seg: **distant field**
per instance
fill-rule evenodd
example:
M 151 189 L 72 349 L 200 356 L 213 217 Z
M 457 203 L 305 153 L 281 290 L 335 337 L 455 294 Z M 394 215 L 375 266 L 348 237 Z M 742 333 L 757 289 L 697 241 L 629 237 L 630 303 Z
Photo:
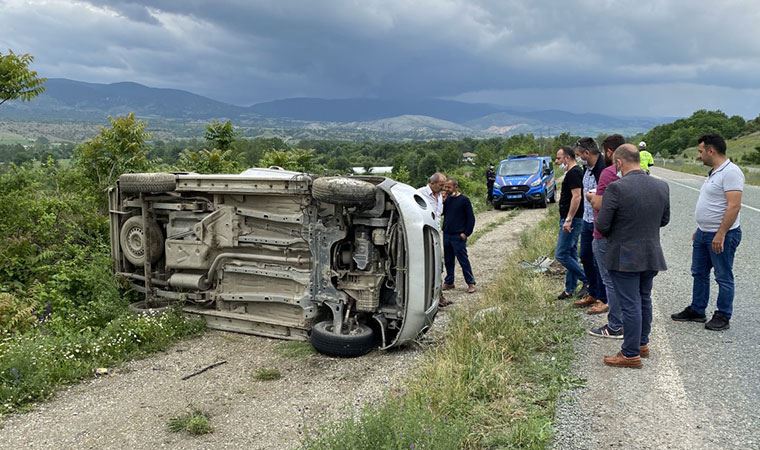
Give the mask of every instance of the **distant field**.
M 21 144 L 27 144 L 31 142 L 22 136 L 18 134 L 4 131 L 0 131 L 0 144 L 8 145 Z
M 751 134 L 727 141 L 727 153 L 733 160 L 737 160 L 746 154 L 753 152 L 755 147 L 760 146 L 760 132 L 756 132 Z M 690 147 L 685 150 L 684 153 L 688 158 L 693 160 L 697 156 L 697 151 L 696 147 Z

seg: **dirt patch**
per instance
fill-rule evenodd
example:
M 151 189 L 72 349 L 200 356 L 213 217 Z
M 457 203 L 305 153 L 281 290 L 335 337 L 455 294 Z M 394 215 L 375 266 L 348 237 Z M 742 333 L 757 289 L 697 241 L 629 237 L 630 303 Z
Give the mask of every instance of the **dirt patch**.
M 431 332 L 422 343 L 391 351 L 376 351 L 364 357 L 352 359 L 338 359 L 316 354 L 288 357 L 281 350 L 286 343 L 273 339 L 211 331 L 198 338 L 177 345 L 169 351 L 126 364 L 105 377 L 93 379 L 71 387 L 31 412 L 11 416 L 5 419 L 0 435 L 0 448 L 118 448 L 151 449 L 159 447 L 280 449 L 297 447 L 306 431 L 353 413 L 397 387 L 424 353 L 424 349 L 441 337 L 448 321 L 445 310 L 440 313 Z M 469 250 L 475 276 L 480 290 L 490 283 L 508 254 L 519 245 L 519 233 L 543 219 L 546 210 L 526 210 L 518 211 L 515 217 L 482 236 Z M 170 432 L 166 426 L 169 419 L 191 408 L 207 412 L 214 430 L 212 434 L 196 437 Z M 457 266 L 457 289 L 447 292 L 447 298 L 459 303 L 474 301 L 480 293 L 466 294 L 461 272 Z M 476 230 L 500 219 L 507 211 L 487 211 L 478 215 Z M 254 375 L 263 368 L 277 369 L 283 377 L 270 381 L 258 381 Z M 228 362 L 184 381 L 182 377 L 221 360 Z

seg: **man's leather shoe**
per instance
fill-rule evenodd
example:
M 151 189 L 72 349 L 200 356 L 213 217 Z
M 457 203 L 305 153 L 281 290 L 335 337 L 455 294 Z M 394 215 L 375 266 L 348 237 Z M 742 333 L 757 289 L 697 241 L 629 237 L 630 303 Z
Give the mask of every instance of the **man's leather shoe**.
M 600 314 L 606 313 L 609 309 L 608 305 L 599 300 L 595 300 L 597 301 L 587 310 L 587 314 L 591 315 Z
M 475 284 L 469 284 L 467 289 L 467 293 L 474 293 L 476 292 L 476 288 Z
M 615 356 L 604 356 L 603 359 L 604 364 L 610 366 L 614 367 L 631 368 L 642 368 L 641 356 L 628 357 L 624 356 L 622 352 L 618 352 Z
M 648 358 L 649 356 L 649 349 L 648 344 L 646 344 L 640 346 L 640 357 L 643 358 Z
M 443 291 L 450 290 L 454 289 L 455 285 L 453 284 L 449 284 L 445 283 L 442 285 L 442 289 Z
M 593 304 L 598 301 L 593 297 L 589 295 L 587 295 L 579 300 L 573 301 L 573 305 L 577 307 L 587 307 L 593 305 Z

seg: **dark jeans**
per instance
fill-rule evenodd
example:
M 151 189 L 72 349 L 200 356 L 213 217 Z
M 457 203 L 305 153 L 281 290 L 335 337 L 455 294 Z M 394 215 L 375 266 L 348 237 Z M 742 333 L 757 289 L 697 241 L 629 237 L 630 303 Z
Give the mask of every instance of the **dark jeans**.
M 453 286 L 455 275 L 455 257 L 461 267 L 465 281 L 468 285 L 475 284 L 475 279 L 473 275 L 467 252 L 466 243 L 458 234 L 444 234 L 444 261 L 446 270 L 446 274 L 444 282 Z
M 735 287 L 734 285 L 733 264 L 735 253 L 741 241 L 742 234 L 741 228 L 737 227 L 727 233 L 724 242 L 724 250 L 719 255 L 712 250 L 712 241 L 715 236 L 716 232 L 704 232 L 698 229 L 695 234 L 693 244 L 691 272 L 693 277 L 693 287 L 691 308 L 697 313 L 704 314 L 708 305 L 710 292 L 710 270 L 714 269 L 715 279 L 719 288 L 717 303 L 717 310 L 728 318 L 732 316 Z
M 488 183 L 487 186 L 487 199 L 488 203 L 491 203 L 493 199 L 493 190 L 494 184 L 492 183 Z
M 582 224 L 583 220 L 579 218 L 573 219 L 571 227 L 571 232 L 568 233 L 563 230 L 564 218 L 561 218 L 557 243 L 555 251 L 555 257 L 567 270 L 565 278 L 565 292 L 573 293 L 577 286 L 577 282 L 580 281 L 587 285 L 587 280 L 584 272 L 578 260 L 577 247 L 578 239 L 582 229 Z
M 594 223 L 583 221 L 583 226 L 580 239 L 580 259 L 583 266 L 584 272 L 588 281 L 588 293 L 593 297 L 606 303 L 607 299 L 606 292 L 594 258 L 592 245 L 593 237 Z
M 641 346 L 649 343 L 649 336 L 651 331 L 652 309 L 651 292 L 654 278 L 659 272 L 655 271 L 633 272 L 622 272 L 610 269 L 609 273 L 615 289 L 615 299 L 619 300 L 622 312 L 624 338 L 622 346 L 622 354 L 628 357 L 639 356 Z
M 598 271 L 602 280 L 606 291 L 607 301 L 609 308 L 607 325 L 611 330 L 616 331 L 620 330 L 623 326 L 622 321 L 622 313 L 620 303 L 616 298 L 614 285 L 604 262 L 608 246 L 606 237 L 599 239 L 595 239 L 592 244 L 594 256 L 597 263 Z

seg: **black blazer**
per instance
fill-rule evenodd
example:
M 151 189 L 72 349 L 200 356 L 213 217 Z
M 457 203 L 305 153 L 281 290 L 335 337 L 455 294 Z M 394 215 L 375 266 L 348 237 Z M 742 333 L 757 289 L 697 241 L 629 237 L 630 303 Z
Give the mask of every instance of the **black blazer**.
M 662 271 L 668 269 L 661 246 L 659 228 L 668 224 L 670 218 L 669 189 L 668 184 L 639 170 L 627 173 L 624 177 L 608 185 L 602 197 L 602 205 L 598 215 L 596 226 L 600 233 L 608 239 L 608 247 L 605 261 L 608 270 L 627 272 Z

